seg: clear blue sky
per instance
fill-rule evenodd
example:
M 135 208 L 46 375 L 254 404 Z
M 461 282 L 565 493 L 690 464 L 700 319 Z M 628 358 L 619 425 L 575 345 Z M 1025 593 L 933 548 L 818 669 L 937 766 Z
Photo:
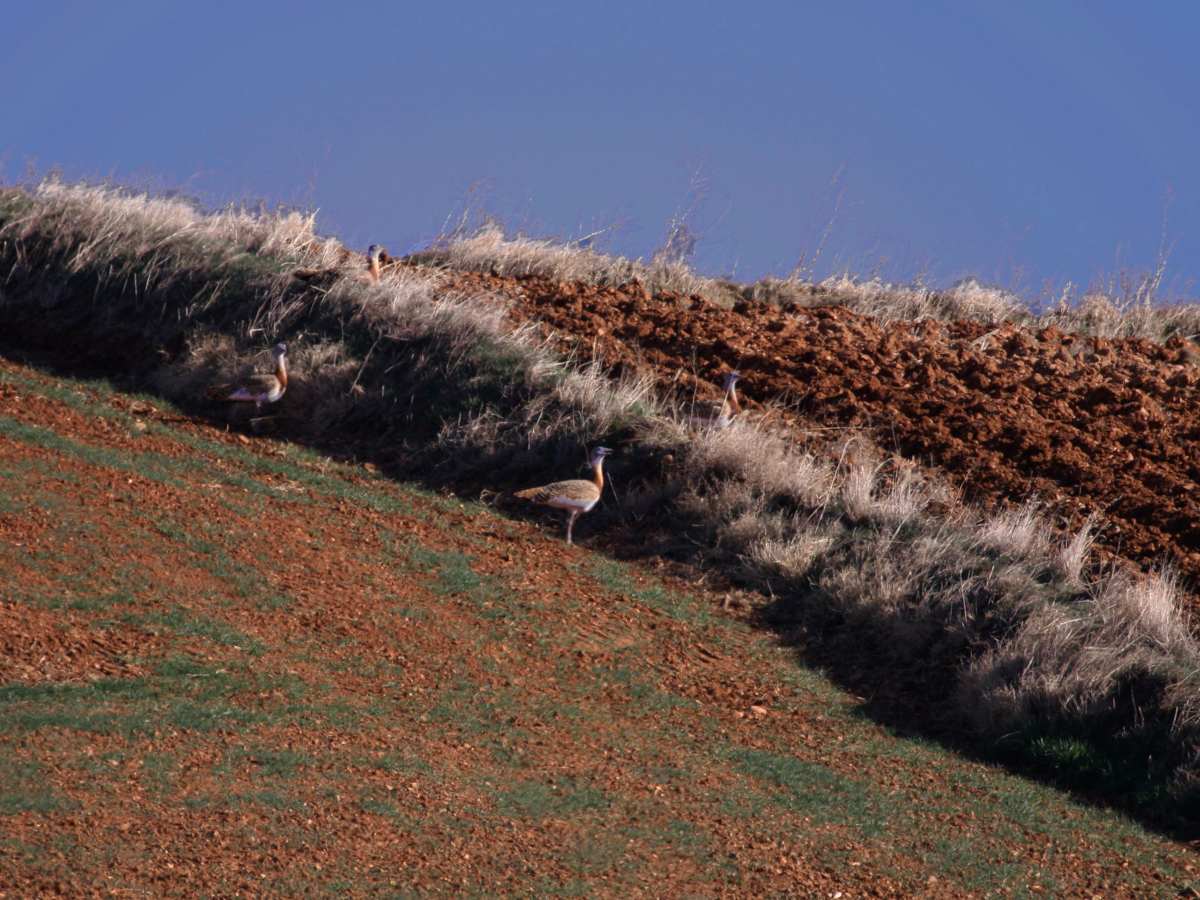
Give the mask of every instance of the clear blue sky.
M 749 278 L 786 271 L 829 233 L 818 268 L 909 277 L 922 270 L 939 282 L 971 274 L 1037 294 L 1046 282 L 1087 283 L 1124 267 L 1147 268 L 1155 263 L 1166 207 L 1173 293 L 1194 294 L 1200 265 L 1200 4 L 942 2 L 904 3 L 662 3 L 462 2 L 453 3 L 41 2 L 6 5 L 0 75 L 6 96 L 0 122 L 0 175 L 11 182 L 30 168 L 183 190 L 211 203 L 244 199 L 317 206 L 322 228 L 358 246 L 378 240 L 399 253 L 436 234 L 470 190 L 513 228 L 568 237 L 620 222 L 608 248 L 640 256 L 654 250 L 672 214 L 689 207 L 689 188 L 698 172 L 702 190 L 690 221 L 701 236 L 694 262 L 705 271 Z

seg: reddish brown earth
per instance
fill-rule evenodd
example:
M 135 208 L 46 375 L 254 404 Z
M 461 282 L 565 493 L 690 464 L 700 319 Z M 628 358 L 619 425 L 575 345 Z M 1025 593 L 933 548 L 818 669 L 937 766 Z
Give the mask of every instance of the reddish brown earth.
M 650 293 L 637 284 L 615 289 L 536 278 L 502 278 L 476 273 L 445 273 L 450 287 L 496 292 L 512 302 L 515 316 L 542 321 L 573 343 L 576 351 L 618 367 L 649 368 L 686 395 L 715 396 L 713 385 L 731 368 L 743 373 L 741 385 L 752 404 L 781 403 L 799 415 L 775 414 L 810 432 L 812 425 L 864 429 L 884 447 L 944 470 L 970 500 L 986 505 L 1036 497 L 1073 529 L 1095 514 L 1101 526 L 1099 545 L 1146 568 L 1170 559 L 1194 585 L 1200 574 L 1200 371 L 1196 346 L 1179 341 L 1162 346 L 1143 340 L 1096 340 L 1047 329 L 1035 332 L 1008 324 L 994 329 L 975 322 L 884 322 L 837 307 L 782 309 L 752 302 L 725 309 L 700 298 Z
M 607 896 L 1115 896 L 1174 895 L 1196 884 L 1200 869 L 1189 850 L 1053 791 L 922 742 L 900 739 L 859 713 L 861 702 L 796 664 L 791 653 L 725 610 L 726 592 L 707 591 L 676 570 L 641 569 L 592 556 L 586 519 L 576 531 L 583 546 L 566 547 L 554 530 L 400 485 L 269 439 L 243 439 L 95 387 L 58 380 L 0 361 L 0 896 L 523 895 L 573 892 Z

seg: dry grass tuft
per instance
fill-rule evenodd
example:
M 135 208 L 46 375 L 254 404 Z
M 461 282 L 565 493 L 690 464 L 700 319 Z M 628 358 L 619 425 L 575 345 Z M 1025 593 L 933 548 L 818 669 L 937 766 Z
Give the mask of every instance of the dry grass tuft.
M 716 282 L 694 273 L 683 261 L 660 254 L 648 261 L 608 255 L 568 243 L 519 236 L 508 238 L 499 226 L 490 222 L 474 234 L 452 238 L 412 257 L 416 261 L 426 264 L 470 271 L 480 271 L 502 276 L 523 276 L 532 275 L 564 281 L 577 281 L 607 285 L 622 285 L 636 280 L 654 291 L 671 291 L 684 294 L 712 293 Z

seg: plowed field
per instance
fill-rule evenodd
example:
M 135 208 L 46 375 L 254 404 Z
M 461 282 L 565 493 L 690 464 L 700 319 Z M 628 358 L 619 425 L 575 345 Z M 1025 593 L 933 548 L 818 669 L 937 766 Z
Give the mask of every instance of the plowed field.
M 723 609 L 725 599 L 671 574 L 593 557 L 586 518 L 576 532 L 584 546 L 564 547 L 559 533 L 399 484 L 276 441 L 241 437 L 189 421 L 157 401 L 123 396 L 100 384 L 64 381 L 0 361 L 0 896 L 386 896 L 409 895 L 793 896 L 1178 895 L 1200 878 L 1194 854 L 1121 819 L 925 742 L 897 737 L 861 714 L 861 702 L 796 664 L 792 654 Z
M 781 309 L 751 302 L 727 310 L 696 297 L 649 293 L 635 284 L 620 290 L 537 278 L 505 278 L 473 273 L 446 273 L 449 287 L 492 291 L 512 301 L 515 316 L 544 322 L 579 352 L 619 367 L 648 367 L 687 396 L 715 397 L 714 385 L 730 368 L 743 372 L 742 391 L 752 402 L 782 401 L 797 414 L 795 427 L 853 427 L 867 430 L 882 446 L 944 470 L 970 500 L 986 505 L 1036 497 L 1072 529 L 1094 514 L 1100 527 L 1099 545 L 1146 568 L 1170 559 L 1195 587 L 1200 577 L 1200 373 L 1198 348 L 1181 340 L 1163 347 L 1143 340 L 1096 340 L 1047 329 L 1035 332 L 1009 325 L 993 329 L 975 322 L 882 322 L 839 307 Z

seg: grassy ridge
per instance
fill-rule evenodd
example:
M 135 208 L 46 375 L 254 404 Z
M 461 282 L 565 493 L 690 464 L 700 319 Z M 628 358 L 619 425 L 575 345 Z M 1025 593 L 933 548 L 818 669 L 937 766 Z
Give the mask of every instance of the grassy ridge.
M 574 370 L 507 325 L 495 298 L 443 296 L 435 269 L 413 269 L 372 286 L 346 276 L 315 287 L 288 277 L 292 266 L 344 266 L 341 245 L 314 236 L 311 220 L 293 215 L 204 214 L 180 202 L 53 184 L 0 194 L 0 323 L 27 338 L 132 371 L 145 384 L 187 405 L 210 380 L 222 380 L 255 363 L 255 352 L 281 338 L 293 346 L 294 380 L 281 415 L 285 435 L 371 456 L 395 470 L 496 488 L 572 465 L 584 445 L 600 441 L 624 447 L 612 468 L 623 495 L 590 518 L 599 527 L 624 521 L 684 534 L 694 560 L 715 566 L 774 597 L 764 620 L 785 634 L 808 634 L 808 650 L 846 679 L 873 687 L 922 727 L 970 731 L 988 747 L 1057 778 L 1098 790 L 1146 814 L 1174 821 L 1193 814 L 1200 750 L 1199 652 L 1182 620 L 1171 577 L 1086 579 L 1087 533 L 1061 543 L 1028 512 L 985 520 L 949 501 L 940 488 L 862 445 L 818 456 L 744 423 L 716 433 L 691 434 L 646 383 L 613 383 L 597 370 Z

